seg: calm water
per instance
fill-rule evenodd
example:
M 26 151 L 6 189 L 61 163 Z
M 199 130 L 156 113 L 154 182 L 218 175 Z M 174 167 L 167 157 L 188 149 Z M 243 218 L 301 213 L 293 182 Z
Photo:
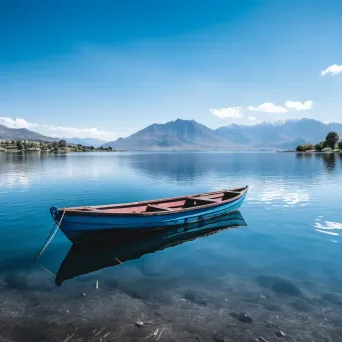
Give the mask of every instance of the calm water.
M 25 154 L 0 153 L 0 321 L 3 341 L 62 341 L 72 335 L 78 341 L 109 339 L 116 341 L 142 340 L 159 328 L 158 335 L 163 330 L 159 341 L 185 340 L 216 341 L 250 341 L 261 336 L 270 341 L 278 340 L 275 334 L 279 329 L 286 333 L 285 339 L 289 341 L 342 341 L 342 240 L 340 234 L 342 227 L 342 154 L 299 155 L 288 153 L 119 153 L 47 155 L 37 153 Z M 62 287 L 54 286 L 54 277 L 31 262 L 53 225 L 48 211 L 51 205 L 64 206 L 89 205 L 125 202 L 183 195 L 246 185 L 250 184 L 250 191 L 240 212 L 248 226 L 227 230 L 153 253 L 117 266 L 90 273 L 64 283 Z M 55 274 L 72 244 L 59 232 L 41 259 L 41 264 Z M 246 323 L 240 321 L 238 315 L 246 311 L 253 321 Z M 138 319 L 148 323 L 142 328 L 136 327 L 134 323 Z M 96 291 L 96 280 L 100 286 Z

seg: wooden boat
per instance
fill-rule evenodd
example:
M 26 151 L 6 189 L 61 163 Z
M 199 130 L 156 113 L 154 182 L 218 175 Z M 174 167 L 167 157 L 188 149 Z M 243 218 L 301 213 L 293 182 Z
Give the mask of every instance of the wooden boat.
M 82 275 L 97 271 L 104 268 L 116 266 L 129 260 L 138 259 L 144 255 L 176 246 L 203 237 L 218 233 L 224 230 L 247 226 L 246 222 L 239 211 L 234 211 L 223 215 L 203 221 L 162 230 L 151 231 L 147 233 L 143 232 L 126 231 L 126 233 L 113 231 L 104 239 L 73 244 L 61 264 L 57 272 L 55 282 L 58 287 L 66 280 Z
M 123 230 L 132 229 L 141 230 L 162 229 L 208 219 L 240 208 L 248 190 L 248 186 L 245 187 L 179 197 L 148 201 L 109 205 L 73 207 L 63 208 L 51 207 L 50 211 L 53 218 L 67 237 L 73 242 L 82 241 L 101 237 L 104 234 L 113 229 Z

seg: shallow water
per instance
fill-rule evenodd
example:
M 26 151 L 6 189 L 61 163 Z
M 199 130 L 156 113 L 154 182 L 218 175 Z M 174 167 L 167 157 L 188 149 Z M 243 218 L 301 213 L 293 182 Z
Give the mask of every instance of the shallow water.
M 0 153 L 0 341 L 65 341 L 120 341 L 156 340 L 162 331 L 159 341 L 254 341 L 260 336 L 269 341 L 342 341 L 342 255 L 340 234 L 342 227 L 342 154 L 242 153 L 209 152 L 129 153 L 101 153 L 57 155 L 38 153 L 22 154 Z M 143 255 L 139 258 L 79 276 L 56 288 L 54 277 L 32 261 L 53 225 L 48 209 L 51 205 L 64 206 L 115 203 L 184 195 L 250 184 L 250 191 L 240 211 L 247 225 L 229 229 Z M 57 271 L 72 244 L 59 232 L 41 258 L 40 263 L 53 273 Z M 135 323 L 139 319 L 146 324 L 139 328 Z M 244 311 L 252 319 L 244 323 Z M 287 336 L 276 337 L 282 330 Z M 157 337 L 152 334 L 158 329 Z

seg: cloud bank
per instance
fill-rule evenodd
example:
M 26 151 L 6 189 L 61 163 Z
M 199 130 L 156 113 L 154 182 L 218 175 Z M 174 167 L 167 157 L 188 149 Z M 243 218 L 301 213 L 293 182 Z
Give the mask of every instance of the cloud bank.
M 291 109 L 294 109 L 298 111 L 304 110 L 308 110 L 311 109 L 314 103 L 313 101 L 309 100 L 304 102 L 303 103 L 299 101 L 287 101 L 285 102 L 285 106 Z
M 287 112 L 287 109 L 283 107 L 279 106 L 276 105 L 270 102 L 266 102 L 262 104 L 257 106 L 249 106 L 246 108 L 250 111 L 256 111 L 268 113 L 283 113 Z
M 0 123 L 10 128 L 24 128 L 29 129 L 49 137 L 68 138 L 78 137 L 81 138 L 94 138 L 109 141 L 117 139 L 118 137 L 122 137 L 128 135 L 125 133 L 104 131 L 96 128 L 78 128 L 72 127 L 56 126 L 47 124 L 31 123 L 22 118 L 18 118 L 14 119 L 7 117 L 0 117 Z
M 243 116 L 242 112 L 241 111 L 241 107 L 228 107 L 226 108 L 213 108 L 209 109 L 209 112 L 214 115 L 220 118 L 239 118 Z
M 342 65 L 333 64 L 321 72 L 321 76 L 324 76 L 329 74 L 333 76 L 335 76 L 341 73 L 342 73 Z

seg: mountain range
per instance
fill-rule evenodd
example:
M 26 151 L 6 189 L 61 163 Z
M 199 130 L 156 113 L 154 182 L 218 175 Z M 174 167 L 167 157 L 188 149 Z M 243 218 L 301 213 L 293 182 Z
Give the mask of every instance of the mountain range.
M 4 125 L 0 124 L 0 139 L 8 140 L 12 139 L 31 140 L 40 141 L 38 140 L 50 142 L 57 141 L 58 141 L 58 139 L 45 136 L 33 131 L 23 128 L 16 129 L 14 128 L 10 128 Z
M 107 142 L 106 140 L 102 140 L 94 138 L 82 138 L 75 137 L 71 138 L 62 138 L 65 139 L 68 143 L 73 144 L 80 144 L 84 146 L 90 146 L 99 147 Z
M 300 144 L 310 143 L 314 144 L 324 140 L 327 134 L 331 131 L 337 131 L 342 138 L 342 124 L 336 123 L 332 123 L 326 124 L 313 119 L 289 120 L 270 122 L 265 122 L 254 125 L 241 125 L 233 124 L 213 130 L 193 120 L 185 120 L 177 119 L 177 120 L 162 124 L 153 124 L 137 132 L 126 138 L 121 138 L 103 145 L 105 147 L 111 147 L 116 149 L 131 150 L 202 150 L 225 149 L 247 150 L 250 149 L 265 149 L 269 150 L 284 149 L 293 149 Z
M 123 150 L 221 150 L 225 149 L 244 150 L 256 150 L 264 149 L 268 150 L 285 149 L 293 149 L 300 144 L 310 143 L 314 144 L 324 140 L 327 134 L 331 131 L 336 131 L 342 138 L 342 124 L 338 123 L 325 123 L 312 119 L 289 120 L 270 122 L 265 122 L 254 125 L 241 125 L 233 124 L 215 129 L 211 129 L 193 120 L 186 120 L 178 119 L 164 124 L 153 124 L 125 138 L 120 138 L 111 142 L 106 142 L 102 140 L 91 138 L 66 138 L 67 142 L 77 144 L 110 147 Z M 59 139 L 44 136 L 38 133 L 25 129 L 15 129 L 0 125 L 0 139 L 16 139 L 54 141 L 58 141 Z
M 94 138 L 77 138 L 79 137 L 69 138 L 53 138 L 45 136 L 33 131 L 29 130 L 25 128 L 16 129 L 14 128 L 10 128 L 4 125 L 0 124 L 0 139 L 8 140 L 17 139 L 33 141 L 44 141 L 49 142 L 58 141 L 62 139 L 65 139 L 68 143 L 73 144 L 80 144 L 86 146 L 90 146 L 99 147 L 107 141 Z

